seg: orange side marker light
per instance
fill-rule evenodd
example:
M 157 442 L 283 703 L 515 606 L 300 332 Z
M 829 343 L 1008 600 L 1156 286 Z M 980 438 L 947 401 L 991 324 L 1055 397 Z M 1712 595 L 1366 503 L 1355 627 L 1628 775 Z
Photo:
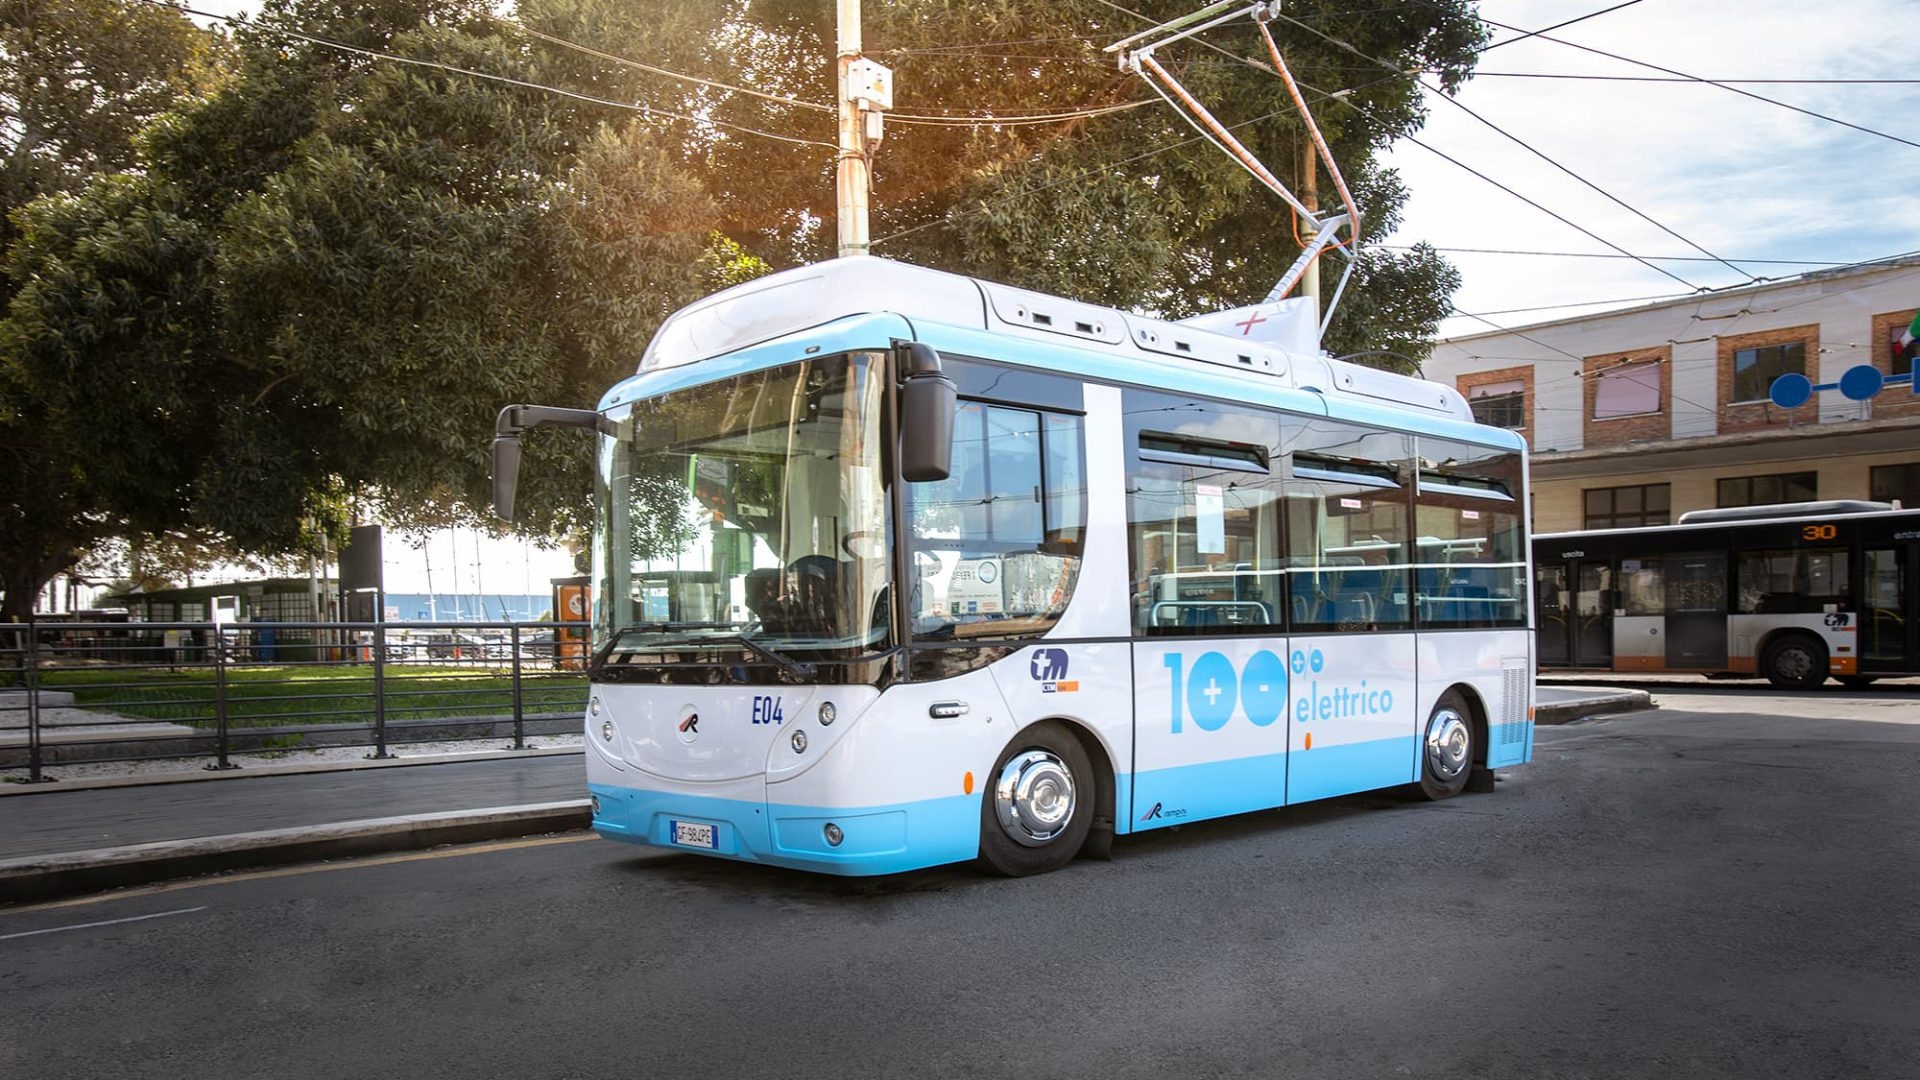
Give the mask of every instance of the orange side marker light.
M 1304 749 L 1311 749 L 1312 741 L 1310 732 L 1305 734 L 1304 741 Z
M 974 789 L 974 777 L 971 771 L 966 771 L 963 777 L 963 793 L 970 795 Z

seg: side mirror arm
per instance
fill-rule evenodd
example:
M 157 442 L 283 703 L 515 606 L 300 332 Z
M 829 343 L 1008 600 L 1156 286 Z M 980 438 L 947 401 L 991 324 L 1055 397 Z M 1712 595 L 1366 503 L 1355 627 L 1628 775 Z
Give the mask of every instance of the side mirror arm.
M 498 413 L 493 444 L 493 503 L 496 516 L 504 520 L 512 520 L 521 452 L 520 436 L 526 431 L 540 426 L 562 426 L 580 428 L 610 435 L 617 432 L 617 424 L 595 410 L 518 404 L 506 406 Z

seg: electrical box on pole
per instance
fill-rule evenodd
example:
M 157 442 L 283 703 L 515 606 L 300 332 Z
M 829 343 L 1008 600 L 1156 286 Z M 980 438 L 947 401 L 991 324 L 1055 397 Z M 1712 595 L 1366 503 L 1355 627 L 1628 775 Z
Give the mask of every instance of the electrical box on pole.
M 839 137 L 836 177 L 837 254 L 841 257 L 867 254 L 869 245 L 868 218 L 872 155 L 884 136 L 883 113 L 892 107 L 893 91 L 892 72 L 885 66 L 861 56 L 860 0 L 838 0 L 837 66 Z

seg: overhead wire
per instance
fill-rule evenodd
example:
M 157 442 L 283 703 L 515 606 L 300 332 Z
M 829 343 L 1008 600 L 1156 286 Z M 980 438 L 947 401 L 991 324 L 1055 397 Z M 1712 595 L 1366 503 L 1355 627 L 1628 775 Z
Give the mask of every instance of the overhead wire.
M 1091 174 L 1109 173 L 1119 168 L 1204 141 L 1205 137 L 1199 134 L 1158 146 L 1093 170 L 1079 170 L 1073 175 L 1025 188 L 984 201 L 978 207 L 945 214 L 938 218 L 905 228 L 870 241 L 870 248 L 930 228 L 953 225 L 959 221 L 988 212 L 994 208 L 1064 185 L 1083 181 Z M 1230 130 L 1249 126 L 1278 117 L 1284 110 L 1275 111 L 1229 126 Z
M 750 96 L 783 105 L 834 113 L 835 106 L 780 96 L 753 89 L 681 73 L 610 53 L 538 30 L 512 19 L 497 15 L 493 18 L 498 22 L 537 39 L 582 53 L 664 77 Z
M 1532 35 L 1546 41 L 1681 78 L 1687 81 L 1716 86 L 1736 94 L 1870 135 L 1919 149 L 1920 143 L 1903 137 L 1854 123 L 1752 92 L 1726 82 L 1704 78 L 1649 62 L 1634 59 L 1593 47 L 1548 36 L 1541 31 Z M 1516 29 L 1480 16 L 1482 22 L 1503 29 Z
M 709 117 L 696 117 L 643 104 L 617 101 L 549 85 L 415 57 L 409 57 L 348 44 L 284 27 L 249 21 L 239 16 L 216 14 L 159 0 L 137 0 L 142 3 L 255 30 L 369 58 L 438 70 L 448 73 L 535 90 L 585 102 L 701 125 L 710 125 L 792 144 L 816 146 L 831 150 L 839 149 L 834 143 L 774 133 Z
M 1119 104 L 1044 114 L 998 116 L 987 114 L 955 115 L 886 113 L 886 121 L 934 126 L 1012 126 L 1063 122 L 1068 120 L 1095 117 L 1128 110 L 1156 103 L 1148 98 Z
M 1461 247 L 1447 247 L 1430 245 L 1437 251 L 1449 253 L 1604 259 L 1610 260 L 1644 258 L 1658 262 L 1676 261 L 1693 262 L 1717 262 L 1717 258 L 1693 256 L 1648 255 L 1639 257 L 1608 252 L 1577 252 Z M 1729 261 L 1740 264 L 1827 267 L 1850 265 L 1846 260 L 1802 260 L 1743 258 L 1735 258 Z M 1377 245 L 1392 250 L 1411 250 L 1414 245 Z
M 1480 123 L 1581 184 L 1690 247 L 1735 272 L 1751 278 L 1748 273 L 1635 207 L 1486 118 L 1476 111 L 1415 75 L 1415 82 Z M 1343 49 L 1390 71 L 1399 71 L 1397 67 L 1388 61 L 1368 54 L 1352 45 L 1280 12 L 1275 12 L 1274 17 L 1284 20 Z M 1619 4 L 1595 15 L 1622 8 L 1639 0 L 1629 0 L 1629 4 Z M 1685 284 L 1689 284 L 1676 275 L 1669 275 Z M 1521 39 L 1512 37 L 1508 42 Z
M 1513 78 L 1660 83 L 1697 83 L 1704 80 L 1696 78 L 1671 76 L 1610 75 L 1577 73 L 1476 71 L 1473 78 Z M 1813 78 L 1722 78 L 1703 81 L 1724 85 L 1920 85 L 1920 79 Z
M 747 95 L 779 104 L 833 113 L 835 107 L 825 104 L 780 96 L 728 83 L 685 74 L 608 52 L 535 29 L 512 19 L 496 16 L 497 21 L 532 37 L 589 55 L 657 75 L 707 87 Z M 886 114 L 887 120 L 901 123 L 944 124 L 956 126 L 1019 125 L 1049 123 L 1102 115 L 1151 104 L 1149 100 L 1143 100 L 1108 106 L 1041 114 L 998 116 L 987 114 L 915 114 L 892 112 Z M 1031 42 L 1055 40 L 1085 40 L 1077 38 L 1027 39 Z
M 1516 36 L 1492 43 L 1478 50 L 1479 55 L 1488 51 L 1535 37 L 1637 4 L 1642 0 L 1625 0 L 1623 2 L 1536 30 L 1524 31 L 1511 27 L 1501 27 L 1515 32 Z M 1498 25 L 1481 17 L 1476 13 L 1473 18 L 1489 25 Z

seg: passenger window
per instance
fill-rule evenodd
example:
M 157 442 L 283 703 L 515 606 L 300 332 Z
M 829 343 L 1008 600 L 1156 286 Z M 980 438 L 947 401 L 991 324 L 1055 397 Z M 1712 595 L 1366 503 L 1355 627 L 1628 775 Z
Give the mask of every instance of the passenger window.
M 1777 551 L 1744 551 L 1737 555 L 1737 603 L 1739 612 L 1772 614 L 1819 613 L 1830 603 L 1847 603 L 1849 599 L 1847 552 L 1843 550 Z
M 1134 632 L 1146 635 L 1212 635 L 1283 632 L 1285 615 L 1279 491 L 1271 473 L 1280 425 L 1275 415 L 1189 397 L 1130 391 L 1123 398 L 1130 451 L 1127 482 Z
M 1411 456 L 1412 440 L 1404 435 L 1368 431 L 1331 421 L 1287 420 L 1286 429 L 1287 600 L 1293 631 L 1305 633 L 1402 629 L 1409 627 L 1408 496 L 1405 464 Z
M 1664 615 L 1666 610 L 1663 561 L 1659 558 L 1621 559 L 1619 581 L 1622 610 L 1629 616 Z
M 1423 627 L 1443 628 L 1525 626 L 1525 560 L 1520 517 L 1521 466 L 1519 454 L 1444 440 L 1421 438 L 1417 440 L 1419 467 L 1415 523 L 1416 613 Z
M 947 481 L 909 485 L 907 498 L 912 561 L 909 606 L 914 636 L 924 639 L 963 639 L 1040 635 L 1061 616 L 1077 580 L 1085 523 L 1083 424 L 1081 418 L 965 401 L 957 409 L 951 470 Z

